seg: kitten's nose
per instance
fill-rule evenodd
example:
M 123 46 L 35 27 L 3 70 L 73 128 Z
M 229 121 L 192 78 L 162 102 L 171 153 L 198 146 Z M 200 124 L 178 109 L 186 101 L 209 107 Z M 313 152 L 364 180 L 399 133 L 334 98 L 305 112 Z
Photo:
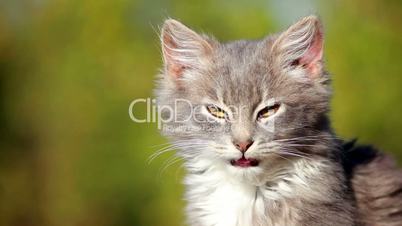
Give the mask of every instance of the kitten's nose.
M 243 153 L 245 153 L 248 149 L 253 143 L 255 141 L 248 139 L 250 140 L 240 142 L 236 141 L 233 141 L 233 143 L 236 147 L 239 150 Z

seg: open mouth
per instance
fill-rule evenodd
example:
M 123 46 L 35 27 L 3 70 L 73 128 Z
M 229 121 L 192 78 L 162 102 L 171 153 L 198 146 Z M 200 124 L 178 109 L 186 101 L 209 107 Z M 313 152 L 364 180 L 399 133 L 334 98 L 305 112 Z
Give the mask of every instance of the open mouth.
M 241 158 L 236 160 L 232 160 L 230 161 L 231 165 L 244 168 L 251 167 L 253 167 L 258 166 L 259 162 L 257 159 L 249 158 L 245 158 L 243 155 Z

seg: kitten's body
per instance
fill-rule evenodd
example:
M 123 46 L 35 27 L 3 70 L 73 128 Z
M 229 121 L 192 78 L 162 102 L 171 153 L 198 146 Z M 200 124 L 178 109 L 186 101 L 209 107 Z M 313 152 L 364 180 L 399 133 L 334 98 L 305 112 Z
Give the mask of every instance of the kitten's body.
M 396 165 L 394 161 L 391 157 L 379 152 L 371 147 L 367 146 L 360 146 L 354 147 L 349 144 L 345 147 L 343 162 L 347 180 L 353 194 L 357 208 L 356 221 L 358 225 L 371 226 L 398 226 L 402 225 L 402 171 Z
M 360 162 L 350 147 L 345 150 L 331 130 L 327 115 L 331 93 L 328 73 L 325 72 L 322 57 L 323 38 L 320 22 L 314 17 L 308 17 L 297 23 L 284 32 L 258 41 L 240 41 L 222 44 L 213 39 L 197 34 L 175 20 L 168 20 L 161 31 L 165 66 L 159 82 L 157 93 L 162 118 L 175 117 L 165 121 L 164 133 L 173 140 L 173 147 L 179 149 L 178 154 L 184 158 L 188 173 L 185 179 L 188 223 L 192 226 L 308 226 L 337 225 L 341 226 L 364 225 L 402 225 L 401 182 L 394 181 L 395 171 L 390 165 L 380 168 L 388 176 L 371 181 L 367 176 L 378 176 L 379 154 Z M 374 193 L 381 181 L 385 183 L 381 194 Z

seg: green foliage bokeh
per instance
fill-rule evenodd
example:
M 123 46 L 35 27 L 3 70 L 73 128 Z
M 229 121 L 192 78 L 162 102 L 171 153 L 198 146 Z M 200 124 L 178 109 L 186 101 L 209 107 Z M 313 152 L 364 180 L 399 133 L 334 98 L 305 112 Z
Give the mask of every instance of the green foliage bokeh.
M 0 225 L 19 226 L 75 225 L 118 226 L 174 226 L 183 224 L 183 208 L 181 179 L 183 172 L 179 164 L 163 169 L 171 154 L 165 154 L 148 165 L 148 157 L 166 141 L 159 135 L 156 124 L 139 124 L 131 121 L 128 114 L 128 106 L 133 99 L 151 97 L 154 78 L 161 65 L 158 34 L 158 28 L 166 17 L 177 18 L 196 30 L 211 34 L 223 41 L 243 38 L 254 39 L 279 31 L 302 16 L 317 12 L 322 17 L 326 32 L 326 56 L 328 68 L 333 76 L 334 93 L 332 118 L 334 127 L 340 136 L 349 139 L 357 137 L 361 142 L 373 144 L 402 160 L 402 105 L 402 25 L 402 2 L 397 0 L 316 1 L 312 0 L 257 1 L 214 1 L 156 0 L 152 1 L 130 0 L 34 0 L 3 0 L 0 6 Z M 145 107 L 137 111 L 144 113 Z

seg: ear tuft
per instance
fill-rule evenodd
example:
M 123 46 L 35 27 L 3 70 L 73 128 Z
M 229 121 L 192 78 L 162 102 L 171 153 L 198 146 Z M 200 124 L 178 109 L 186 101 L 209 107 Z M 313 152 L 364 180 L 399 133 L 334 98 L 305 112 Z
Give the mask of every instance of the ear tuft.
M 162 50 L 164 62 L 167 73 L 175 78 L 181 77 L 185 70 L 191 68 L 195 69 L 201 67 L 207 55 L 211 53 L 212 49 L 212 45 L 208 41 L 208 40 L 190 29 L 178 21 L 173 19 L 167 19 L 164 23 L 161 32 L 161 36 Z
M 290 27 L 277 38 L 272 47 L 272 51 L 276 58 L 278 66 L 287 71 L 289 71 L 301 67 L 306 70 L 310 78 L 314 78 L 318 77 L 322 74 L 323 66 L 322 60 L 323 56 L 323 31 L 321 21 L 315 16 L 310 16 L 302 19 Z

